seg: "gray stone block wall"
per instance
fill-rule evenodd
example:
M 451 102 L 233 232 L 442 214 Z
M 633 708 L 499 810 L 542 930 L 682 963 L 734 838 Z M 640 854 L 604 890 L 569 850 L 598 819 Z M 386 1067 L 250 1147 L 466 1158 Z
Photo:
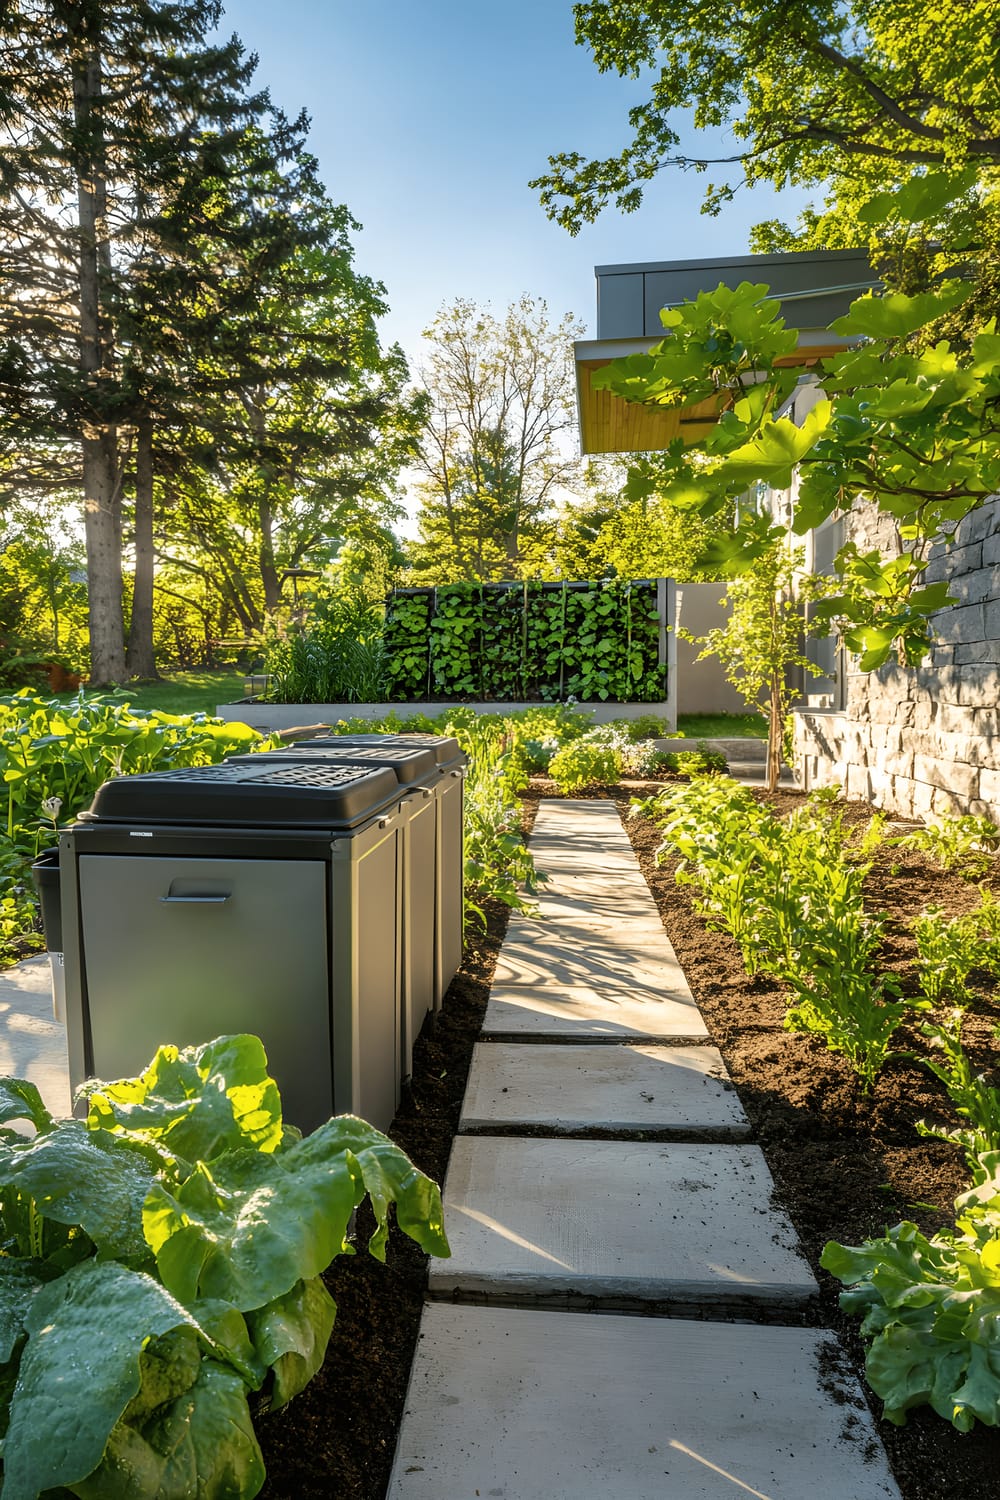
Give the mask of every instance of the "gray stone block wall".
M 806 788 L 839 783 L 849 797 L 863 798 L 902 817 L 924 819 L 970 812 L 1000 822 L 1000 498 L 977 509 L 959 527 L 952 547 L 934 552 L 926 575 L 929 582 L 947 578 L 956 603 L 938 612 L 931 620 L 937 643 L 931 657 L 914 670 L 890 664 L 873 674 L 849 673 L 844 711 L 796 711 L 795 747 L 797 776 Z M 892 535 L 883 518 L 863 511 L 852 519 L 851 532 L 859 545 L 887 547 Z

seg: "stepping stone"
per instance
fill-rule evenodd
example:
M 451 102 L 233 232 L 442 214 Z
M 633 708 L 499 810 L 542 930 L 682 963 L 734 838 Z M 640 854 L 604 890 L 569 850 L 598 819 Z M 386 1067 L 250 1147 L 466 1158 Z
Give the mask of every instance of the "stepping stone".
M 550 843 L 531 841 L 529 845 L 536 867 L 553 880 L 576 874 L 604 875 L 609 878 L 614 875 L 634 880 L 637 885 L 644 882 L 633 850 L 629 845 L 619 848 L 608 844 L 598 838 L 583 840 L 572 835 L 572 849 L 568 839 L 561 838 Z
M 50 963 L 46 955 L 25 960 L 0 973 L 0 1075 L 24 1078 L 36 1084 L 47 1108 L 58 1119 L 72 1114 L 65 1026 L 54 1020 Z
M 638 946 L 648 947 L 665 942 L 663 923 L 655 909 L 645 916 L 637 915 L 616 919 L 606 912 L 595 916 L 581 909 L 551 921 L 514 914 L 510 917 L 501 957 L 509 952 L 529 952 L 541 962 L 555 962 L 568 954 L 578 954 L 592 946 L 634 949 Z
M 665 993 L 690 994 L 674 952 L 661 927 L 658 933 L 639 934 L 624 945 L 596 936 L 575 948 L 563 942 L 558 933 L 535 937 L 533 926 L 531 939 L 504 940 L 494 974 L 494 985 L 504 987 L 522 985 L 560 989 L 589 987 L 597 990 L 625 990 L 647 998 L 659 997 Z
M 613 1042 L 666 1040 L 695 1043 L 709 1039 L 709 1032 L 678 967 L 669 986 L 632 984 L 582 984 L 560 987 L 521 984 L 493 985 L 482 1026 L 483 1035 L 518 1039 L 545 1038 L 567 1042 Z
M 454 1141 L 444 1192 L 444 1219 L 453 1254 L 449 1261 L 432 1261 L 429 1272 L 430 1295 L 455 1300 L 540 1300 L 563 1306 L 582 1296 L 623 1308 L 649 1303 L 692 1304 L 720 1316 L 762 1306 L 802 1307 L 818 1290 L 785 1215 L 769 1206 L 774 1186 L 759 1148 L 753 1146 L 669 1144 L 511 1137 L 459 1136 Z
M 803 1500 L 900 1500 L 872 1419 L 832 1335 L 822 1330 L 458 1306 L 425 1306 L 387 1500 L 469 1500 L 475 1496 L 530 1500 Z
M 712 1132 L 716 1138 L 739 1139 L 749 1134 L 748 1122 L 719 1052 L 712 1047 L 516 1045 L 480 1042 L 475 1048 L 459 1129 L 469 1131 L 528 1125 L 555 1131 L 669 1130 L 679 1134 Z
M 573 921 L 589 917 L 602 924 L 624 925 L 635 922 L 651 925 L 655 923 L 663 930 L 657 906 L 644 883 L 642 888 L 625 886 L 618 881 L 604 881 L 602 890 L 587 897 L 563 891 L 554 883 L 545 884 L 533 899 L 538 915 L 532 921 L 552 922 Z M 511 923 L 522 920 L 513 914 Z

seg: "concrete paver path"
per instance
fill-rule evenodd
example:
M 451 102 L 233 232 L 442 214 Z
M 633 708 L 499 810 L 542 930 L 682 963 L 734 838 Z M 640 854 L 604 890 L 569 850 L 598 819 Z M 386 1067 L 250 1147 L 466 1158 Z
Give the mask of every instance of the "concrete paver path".
M 870 1414 L 831 1333 L 779 1323 L 785 1309 L 799 1322 L 817 1288 L 787 1219 L 772 1203 L 772 1182 L 758 1147 L 718 1132 L 746 1129 L 744 1116 L 671 948 L 613 803 L 543 801 L 531 843 L 538 867 L 550 877 L 539 900 L 544 920 L 511 919 L 471 1072 L 460 1129 L 445 1182 L 445 1221 L 454 1253 L 450 1261 L 432 1261 L 421 1329 L 388 1500 L 608 1500 L 881 1500 L 898 1496 Z M 672 1317 L 622 1317 L 617 1309 L 644 1306 Z

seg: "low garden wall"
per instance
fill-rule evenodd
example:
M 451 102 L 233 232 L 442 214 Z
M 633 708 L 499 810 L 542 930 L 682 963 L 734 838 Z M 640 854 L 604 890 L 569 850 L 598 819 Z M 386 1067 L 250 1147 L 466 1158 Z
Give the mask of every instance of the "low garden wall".
M 248 701 L 219 705 L 216 710 L 218 717 L 230 722 L 239 721 L 259 730 L 281 731 L 286 729 L 334 723 L 339 719 L 358 718 L 378 720 L 394 714 L 402 719 L 418 714 L 433 718 L 459 708 L 485 714 L 512 713 L 547 706 L 536 702 L 481 702 L 461 704 L 452 701 L 360 704 L 354 703 L 328 704 L 282 704 Z M 590 713 L 595 724 L 654 715 L 665 719 L 670 730 L 676 729 L 676 701 L 652 703 L 581 703 L 572 705 L 577 713 Z

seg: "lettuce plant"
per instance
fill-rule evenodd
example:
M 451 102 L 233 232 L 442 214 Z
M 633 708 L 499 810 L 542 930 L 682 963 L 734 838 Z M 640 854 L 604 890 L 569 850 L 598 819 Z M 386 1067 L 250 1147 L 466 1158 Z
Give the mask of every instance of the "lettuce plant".
M 86 1120 L 53 1121 L 32 1083 L 0 1080 L 0 1416 L 4 1500 L 30 1500 L 53 1489 L 89 1500 L 241 1500 L 258 1494 L 265 1476 L 252 1413 L 282 1406 L 305 1386 L 322 1364 L 337 1309 L 319 1277 L 336 1255 L 353 1252 L 347 1237 L 353 1212 L 368 1194 L 377 1224 L 367 1248 L 384 1260 L 391 1202 L 400 1228 L 432 1254 L 447 1255 L 439 1191 L 386 1136 L 351 1115 L 332 1119 L 306 1138 L 282 1121 L 280 1098 L 258 1038 L 236 1035 L 183 1051 L 163 1046 L 140 1078 L 88 1085 Z

